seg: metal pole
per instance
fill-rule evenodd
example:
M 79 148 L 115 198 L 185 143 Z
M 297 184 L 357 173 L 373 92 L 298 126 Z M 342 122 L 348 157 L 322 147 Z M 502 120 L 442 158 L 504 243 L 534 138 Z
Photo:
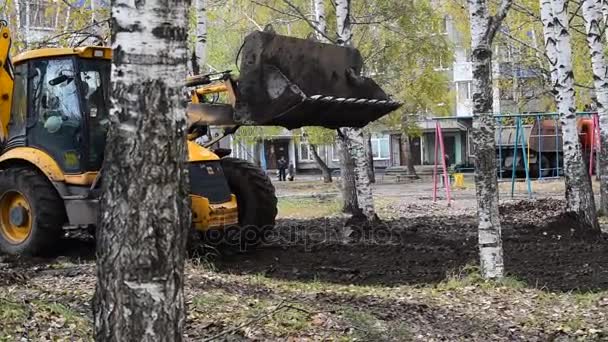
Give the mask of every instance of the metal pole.
M 445 148 L 440 124 L 437 121 L 437 127 L 440 145 L 441 153 L 441 159 L 443 167 L 443 172 L 444 182 L 446 190 L 446 194 L 449 207 L 451 204 L 451 192 L 449 179 L 447 167 L 445 159 Z
M 537 132 L 538 146 L 537 157 L 539 166 L 538 171 L 539 169 L 538 179 L 541 180 L 542 178 L 542 166 L 543 168 L 542 161 L 542 146 L 541 127 L 542 123 L 540 119 L 540 116 L 536 115 L 537 128 Z
M 528 198 L 532 198 L 532 193 L 531 182 L 529 172 L 528 156 L 527 156 L 525 147 L 527 142 L 526 139 L 525 135 L 525 131 L 523 127 L 522 120 L 521 118 L 518 118 L 518 130 L 521 130 L 522 148 L 522 154 L 524 158 L 524 164 L 526 179 L 527 184 Z M 528 146 L 528 151 L 529 149 L 529 144 Z
M 558 122 L 558 118 L 554 117 L 555 137 L 555 142 L 556 158 L 555 173 L 555 177 L 559 177 L 560 176 L 559 169 L 559 160 L 560 162 L 559 153 L 559 146 L 560 146 L 559 142 L 559 138 L 560 134 L 558 132 L 558 127 L 559 129 Z
M 519 141 L 519 125 L 520 121 L 517 121 L 516 130 L 516 136 L 514 144 L 513 156 L 512 167 L 512 180 L 511 195 L 512 199 L 514 196 L 515 188 L 515 184 L 516 168 L 518 163 L 517 158 L 517 153 Z
M 503 170 L 502 149 L 502 122 L 500 118 L 496 118 L 497 123 L 498 121 L 499 129 L 499 139 L 498 143 L 499 153 L 499 179 L 502 180 L 503 178 Z
M 437 172 L 438 162 L 437 160 L 438 156 L 439 140 L 438 133 L 439 121 L 436 122 L 435 133 L 435 139 L 434 160 L 433 181 L 433 202 L 436 202 L 437 198 Z
M 594 160 L 594 155 L 596 138 L 595 133 L 596 135 L 596 128 L 595 123 L 596 125 L 595 119 L 595 115 L 590 116 L 592 120 L 591 130 L 590 134 L 591 134 L 590 148 L 589 165 L 589 174 L 590 178 L 591 178 L 593 174 Z
M 597 139 L 596 150 L 596 180 L 600 181 L 600 161 L 601 141 L 600 130 L 599 119 L 599 115 L 595 114 L 594 118 L 596 123 L 595 128 L 596 126 L 596 135 Z

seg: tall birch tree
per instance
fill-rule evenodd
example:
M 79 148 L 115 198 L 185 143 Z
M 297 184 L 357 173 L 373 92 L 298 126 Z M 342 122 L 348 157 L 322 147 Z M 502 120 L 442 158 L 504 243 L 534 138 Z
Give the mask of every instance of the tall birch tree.
M 112 59 L 111 124 L 105 155 L 103 171 L 100 226 L 97 230 L 97 281 L 94 305 L 95 332 L 97 341 L 181 341 L 185 318 L 185 309 L 183 289 L 185 252 L 190 220 L 186 164 L 185 129 L 185 103 L 182 88 L 186 75 L 188 16 L 189 0 L 135 2 L 124 0 L 112 0 Z
M 319 154 L 319 142 L 327 143 L 328 142 L 333 142 L 333 136 L 336 134 L 332 131 L 321 127 L 310 127 L 303 130 L 307 137 L 307 141 L 310 146 L 310 151 L 317 166 L 321 172 L 325 183 L 330 183 L 333 181 L 330 169 L 327 164 Z M 314 19 L 313 21 L 315 38 L 319 41 L 325 43 L 330 43 L 327 37 L 327 25 L 325 5 L 324 0 L 311 0 L 311 5 L 314 15 Z M 329 137 L 332 139 L 327 139 Z
M 597 104 L 597 108 L 600 122 L 600 143 L 601 148 L 599 162 L 600 188 L 600 212 L 604 215 L 608 215 L 608 67 L 604 53 L 605 47 L 602 33 L 605 26 L 604 21 L 603 9 L 605 5 L 605 1 L 599 0 L 585 0 L 582 7 L 591 59 Z
M 313 8 L 315 16 L 315 20 L 314 23 L 317 29 L 315 33 L 318 40 L 322 42 L 328 42 L 326 37 L 327 33 L 327 19 L 325 7 L 325 0 L 312 0 L 313 4 Z
M 473 112 L 473 148 L 475 159 L 475 177 L 478 217 L 479 221 L 478 232 L 481 270 L 484 277 L 489 278 L 501 278 L 504 274 L 504 267 L 499 208 L 498 185 L 496 176 L 497 170 L 495 151 L 495 131 L 493 114 L 492 66 L 492 42 L 513 1 L 511 0 L 502 0 L 498 11 L 494 16 L 490 15 L 487 2 L 483 0 L 468 0 L 469 9 L 472 52 L 472 67 L 473 79 L 472 90 Z
M 554 89 L 562 132 L 564 173 L 565 177 L 565 194 L 567 211 L 575 214 L 581 223 L 595 230 L 599 230 L 599 226 L 590 177 L 586 169 L 582 154 L 577 125 L 574 85 L 574 75 L 572 67 L 572 53 L 569 29 L 569 19 L 566 0 L 541 0 L 542 11 L 550 14 L 551 20 L 546 22 L 545 33 L 553 35 L 546 40 L 546 52 L 555 51 L 556 55 L 554 60 L 557 71 L 557 79 L 554 85 Z
M 206 56 L 207 34 L 207 23 L 206 0 L 194 0 L 195 2 L 194 8 L 196 19 L 196 27 L 195 54 L 192 61 L 192 70 L 194 74 L 203 73 L 205 68 Z
M 369 163 L 366 146 L 367 142 L 363 129 L 353 128 L 343 128 L 341 136 L 342 146 L 342 156 L 346 159 L 342 162 L 343 184 L 343 188 L 352 187 L 352 183 L 348 184 L 351 179 L 345 175 L 351 171 L 348 160 L 351 156 L 354 166 L 354 182 L 358 205 L 362 213 L 368 221 L 377 221 L 378 217 L 376 214 L 373 201 L 373 196 L 370 178 L 368 173 Z M 351 18 L 351 0 L 335 0 L 336 12 L 337 30 L 338 44 L 345 46 L 353 46 L 353 38 Z
M 355 166 L 355 162 L 350 152 L 347 137 L 344 135 L 342 130 L 339 130 L 338 139 L 340 146 L 340 162 L 342 186 L 343 207 L 343 211 L 359 218 L 362 214 L 357 197 L 357 189 L 354 172 Z M 325 5 L 325 0 L 312 0 L 315 17 L 314 23 L 316 27 L 315 34 L 318 40 L 322 42 L 329 43 L 327 36 L 327 17 Z M 352 36 L 352 32 L 349 29 L 346 33 Z M 322 164 L 320 166 L 323 172 Z

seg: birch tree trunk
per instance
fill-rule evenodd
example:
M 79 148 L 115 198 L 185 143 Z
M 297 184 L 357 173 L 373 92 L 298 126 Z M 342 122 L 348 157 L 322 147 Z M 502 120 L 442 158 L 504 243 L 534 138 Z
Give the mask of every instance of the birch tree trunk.
M 24 48 L 26 51 L 29 47 L 30 31 L 30 4 L 26 1 L 24 2 L 25 12 L 25 21 L 23 29 L 24 35 L 22 35 L 22 37 L 24 44 Z
M 371 142 L 371 134 L 366 130 L 364 130 L 364 134 L 365 144 L 364 143 L 366 157 L 368 163 L 367 172 L 370 183 L 375 183 L 375 172 L 373 152 Z
M 364 133 L 362 129 L 354 128 L 345 128 L 341 131 L 347 139 L 345 139 L 346 149 L 344 149 L 343 154 L 350 153 L 354 162 L 354 170 L 350 169 L 346 163 L 342 163 L 343 182 L 349 181 L 349 177 L 343 176 L 349 172 L 354 172 L 355 187 L 357 196 L 356 201 L 361 211 L 368 221 L 375 221 L 379 220 L 375 212 L 372 189 L 370 179 L 368 174 L 369 162 L 367 158 L 366 150 L 365 146 L 366 142 Z M 336 16 L 338 35 L 338 44 L 345 46 L 352 46 L 352 29 L 350 13 L 351 5 L 351 0 L 336 0 L 335 4 L 336 8 Z M 344 183 L 343 187 L 352 186 Z M 352 203 L 352 198 L 347 200 Z
M 497 168 L 495 154 L 495 131 L 493 114 L 492 73 L 492 41 L 506 14 L 511 5 L 511 0 L 503 0 L 497 14 L 493 17 L 489 15 L 488 6 L 485 0 L 468 0 L 469 9 L 472 50 L 472 70 L 473 76 L 472 93 L 474 121 L 472 133 L 473 151 L 475 158 L 475 179 L 478 217 L 479 221 L 478 232 L 481 271 L 484 278 L 501 278 L 504 274 L 504 267 L 499 208 L 498 185 L 496 176 Z
M 206 53 L 207 31 L 207 25 L 206 0 L 195 0 L 195 9 L 197 21 L 196 32 L 195 55 L 192 61 L 192 70 L 195 75 L 198 74 L 203 73 L 206 60 Z
M 183 291 L 185 251 L 190 222 L 186 161 L 185 132 L 185 102 L 182 87 L 186 74 L 187 46 L 187 10 L 190 4 L 188 0 L 135 2 L 124 0 L 112 0 L 112 40 L 113 56 L 112 67 L 111 116 L 112 123 L 106 148 L 102 183 L 104 191 L 101 201 L 101 223 L 97 231 L 97 281 L 94 301 L 95 341 L 181 341 L 185 318 L 185 308 Z
M 578 133 L 575 106 L 574 77 L 572 67 L 572 55 L 570 37 L 568 30 L 569 20 L 566 0 L 551 0 L 552 26 L 554 31 L 557 56 L 557 81 L 555 85 L 557 92 L 557 104 L 562 130 L 564 171 L 565 177 L 565 194 L 567 211 L 574 213 L 579 219 L 580 223 L 594 230 L 599 230 L 599 226 L 590 177 L 584 163 Z
M 328 42 L 325 36 L 327 31 L 327 24 L 325 10 L 325 5 L 324 0 L 312 0 L 311 4 L 314 12 L 315 16 L 314 24 L 317 30 L 315 30 L 315 36 L 318 41 L 327 43 Z M 331 171 L 327 165 L 319 155 L 318 153 L 317 146 L 311 144 L 310 146 L 313 157 L 317 165 L 321 171 L 324 179 L 324 183 L 331 183 L 332 181 Z M 345 205 L 343 209 L 346 209 L 346 203 Z
M 331 183 L 332 181 L 331 171 L 325 162 L 320 156 L 318 153 L 318 149 L 316 145 L 311 144 L 310 147 L 313 158 L 315 162 L 321 171 L 323 176 L 324 183 Z
M 545 54 L 549 62 L 550 79 L 552 86 L 552 90 L 556 103 L 558 99 L 556 85 L 558 80 L 557 59 L 556 37 L 552 20 L 551 0 L 540 0 L 540 10 L 541 20 L 543 24 L 543 31 L 545 46 Z
M 604 215 L 608 215 L 608 67 L 604 54 L 605 48 L 602 37 L 602 29 L 604 21 L 602 10 L 604 3 L 602 0 L 585 0 L 582 8 L 586 26 L 587 38 L 591 56 L 592 67 L 594 78 L 595 92 L 597 100 L 597 108 L 600 121 L 600 139 L 601 147 L 599 161 L 600 191 L 600 212 Z
M 404 159 L 403 164 L 407 165 L 408 174 L 418 179 L 419 178 L 415 169 L 414 162 L 411 154 L 412 148 L 411 140 L 407 132 L 409 128 L 410 123 L 409 122 L 408 114 L 403 113 L 401 117 L 401 126 L 402 128 L 401 143 L 400 143 Z
M 16 29 L 14 35 L 15 35 L 13 39 L 16 41 L 20 41 L 21 39 L 21 34 L 20 36 L 21 28 L 21 11 L 20 0 L 14 0 L 15 12 L 15 21 Z
M 327 23 L 325 5 L 325 0 L 313 0 L 313 7 L 315 15 L 315 25 L 317 29 L 315 32 L 317 39 L 322 42 L 327 42 L 326 36 L 322 35 L 327 33 Z
M 338 137 L 340 145 L 340 161 L 342 185 L 341 189 L 343 200 L 343 205 L 342 212 L 351 214 L 354 217 L 359 218 L 363 216 L 363 214 L 359 206 L 354 172 L 355 166 L 355 162 L 349 150 L 350 145 L 348 141 L 349 137 L 344 134 L 343 130 L 339 130 Z
M 406 165 L 408 174 L 417 179 L 419 178 L 415 169 L 413 158 L 411 156 L 412 146 L 410 137 L 406 133 L 402 133 L 401 138 L 401 148 L 404 159 L 402 163 Z

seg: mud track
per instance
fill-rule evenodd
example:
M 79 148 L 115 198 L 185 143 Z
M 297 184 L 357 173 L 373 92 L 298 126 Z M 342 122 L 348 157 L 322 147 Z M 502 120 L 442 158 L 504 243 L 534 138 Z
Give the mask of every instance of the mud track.
M 345 219 L 333 218 L 309 220 L 281 220 L 267 243 L 254 252 L 240 253 L 218 257 L 214 262 L 218 271 L 241 274 L 261 273 L 269 277 L 299 280 L 318 280 L 336 283 L 378 285 L 427 284 L 437 283 L 468 265 L 476 265 L 478 261 L 476 218 L 471 215 L 426 216 L 408 217 L 385 222 L 382 226 L 371 229 L 344 228 Z M 524 281 L 531 286 L 559 291 L 608 289 L 608 236 L 599 234 L 591 234 L 579 227 L 576 221 L 562 213 L 563 202 L 556 200 L 541 200 L 532 202 L 524 201 L 501 206 L 505 265 L 508 275 Z

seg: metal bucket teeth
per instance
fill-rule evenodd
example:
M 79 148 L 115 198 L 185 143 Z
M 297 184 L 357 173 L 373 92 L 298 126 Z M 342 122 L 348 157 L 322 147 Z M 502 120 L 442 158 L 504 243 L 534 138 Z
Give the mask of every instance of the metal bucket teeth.
M 380 101 L 373 99 L 362 99 L 350 98 L 350 99 L 314 96 L 305 99 L 303 102 L 292 109 L 273 119 L 273 125 L 283 126 L 289 129 L 298 128 L 304 126 L 320 126 L 333 129 L 344 127 L 363 127 L 369 123 L 399 108 L 401 104 L 394 101 Z

